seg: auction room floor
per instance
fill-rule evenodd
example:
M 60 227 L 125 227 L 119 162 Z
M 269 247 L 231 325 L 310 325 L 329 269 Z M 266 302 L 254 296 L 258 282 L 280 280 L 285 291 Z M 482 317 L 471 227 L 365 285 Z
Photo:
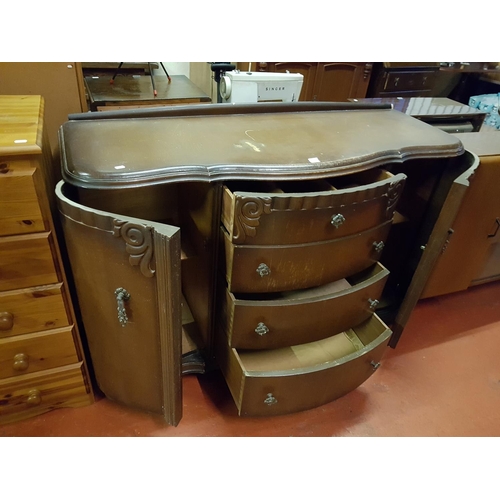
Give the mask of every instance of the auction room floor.
M 500 436 L 500 281 L 442 297 L 427 299 L 419 302 L 396 349 L 388 349 L 380 367 L 362 386 L 345 396 L 319 408 L 291 415 L 268 418 L 238 418 L 234 403 L 221 375 L 217 372 L 199 376 L 189 374 L 183 378 L 183 418 L 177 427 L 168 426 L 160 417 L 127 409 L 97 394 L 95 404 L 83 408 L 58 410 L 17 423 L 0 426 L 0 436 L 277 436 Z

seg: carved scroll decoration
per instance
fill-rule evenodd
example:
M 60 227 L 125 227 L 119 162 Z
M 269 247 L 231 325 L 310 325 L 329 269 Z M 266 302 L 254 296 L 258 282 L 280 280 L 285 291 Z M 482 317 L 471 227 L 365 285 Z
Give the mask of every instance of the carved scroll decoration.
M 386 215 L 389 220 L 393 217 L 397 203 L 402 192 L 405 180 L 401 179 L 391 183 L 388 188 L 387 193 L 388 200 L 387 201 Z
M 126 250 L 129 255 L 129 263 L 133 266 L 139 266 L 141 272 L 144 276 L 149 278 L 154 276 L 155 271 L 150 266 L 153 253 L 153 248 L 151 232 L 147 226 L 113 219 L 113 235 L 124 239 L 126 243 Z
M 233 242 L 237 243 L 241 243 L 245 241 L 246 237 L 254 237 L 260 222 L 260 216 L 263 214 L 271 214 L 271 198 L 242 198 L 238 197 L 235 204 L 235 227 L 233 237 Z

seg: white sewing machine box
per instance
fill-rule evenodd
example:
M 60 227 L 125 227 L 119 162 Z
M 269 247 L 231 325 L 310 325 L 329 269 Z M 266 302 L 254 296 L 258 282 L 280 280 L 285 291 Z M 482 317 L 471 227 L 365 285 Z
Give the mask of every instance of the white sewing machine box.
M 303 83 L 303 75 L 298 73 L 258 72 L 242 72 L 238 70 L 226 72 L 221 79 L 220 86 L 220 92 L 223 102 L 238 103 L 271 102 L 275 101 L 282 102 L 293 102 L 298 101 Z

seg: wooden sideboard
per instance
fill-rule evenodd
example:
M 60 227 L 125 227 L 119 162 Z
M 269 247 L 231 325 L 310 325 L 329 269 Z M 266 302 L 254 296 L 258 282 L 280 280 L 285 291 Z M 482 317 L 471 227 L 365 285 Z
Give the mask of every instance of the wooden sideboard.
M 93 393 L 85 361 L 51 212 L 50 199 L 54 200 L 53 191 L 51 154 L 43 124 L 44 100 L 39 96 L 0 96 L 0 232 L 0 423 L 6 423 L 40 414 L 64 406 L 78 407 L 93 402 Z
M 283 72 L 300 73 L 304 76 L 303 85 L 299 101 L 325 101 L 344 102 L 354 98 L 365 98 L 370 79 L 372 68 L 372 63 L 366 62 L 258 62 L 253 64 L 256 71 Z
M 455 137 L 383 105 L 300 103 L 284 104 L 186 106 L 73 115 L 60 131 L 63 178 L 55 189 L 83 321 L 98 385 L 108 398 L 142 410 L 162 414 L 168 423 L 176 425 L 182 417 L 182 340 L 189 337 L 204 356 L 208 369 L 222 369 L 240 415 L 275 415 L 319 406 L 356 388 L 380 366 L 386 347 L 397 343 L 444 244 L 478 161 Z

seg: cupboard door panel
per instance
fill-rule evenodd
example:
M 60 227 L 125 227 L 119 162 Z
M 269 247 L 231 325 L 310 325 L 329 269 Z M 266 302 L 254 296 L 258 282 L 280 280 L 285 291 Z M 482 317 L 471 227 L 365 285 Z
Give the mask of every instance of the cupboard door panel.
M 327 62 L 320 62 L 318 66 L 315 83 L 313 91 L 313 100 L 318 101 L 330 101 L 345 102 L 352 98 L 365 98 L 371 72 L 371 63 Z
M 182 324 L 180 280 L 180 230 L 174 227 L 87 208 L 74 202 L 65 195 L 64 183 L 60 182 L 56 189 L 63 227 L 86 335 L 98 385 L 108 398 L 138 409 L 162 414 L 169 424 L 176 425 L 182 416 L 181 368 L 181 332 Z

